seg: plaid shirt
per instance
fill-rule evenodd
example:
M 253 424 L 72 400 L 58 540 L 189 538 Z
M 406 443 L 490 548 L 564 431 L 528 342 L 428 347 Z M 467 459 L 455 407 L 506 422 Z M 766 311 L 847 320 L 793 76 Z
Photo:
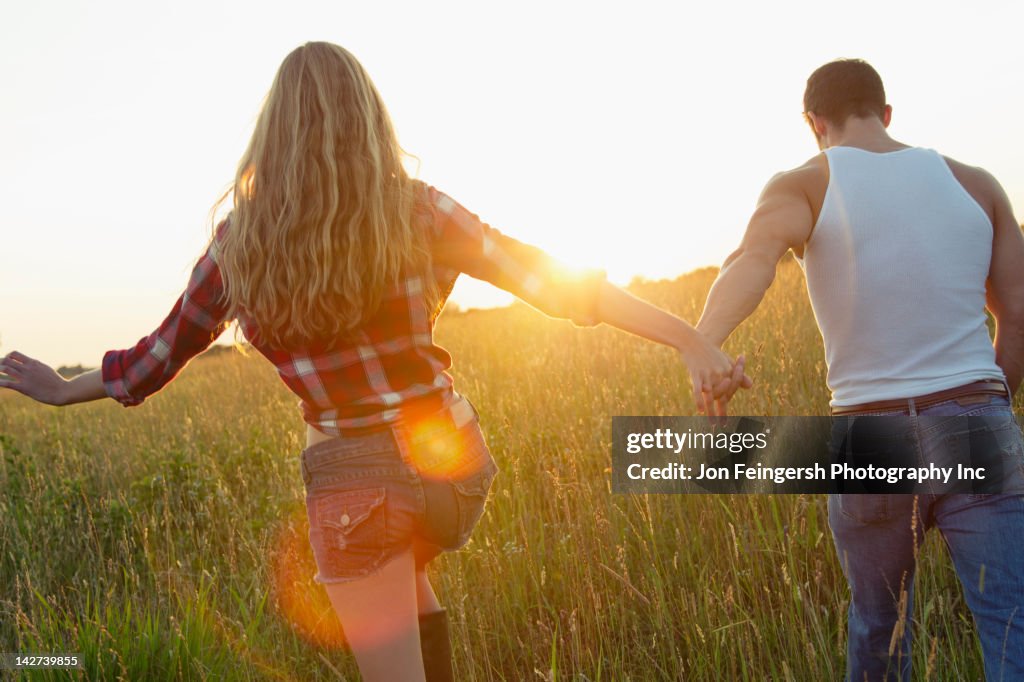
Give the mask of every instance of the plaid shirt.
M 386 293 L 378 311 L 355 333 L 344 339 L 329 339 L 301 348 L 276 349 L 262 342 L 255 322 L 240 315 L 239 324 L 248 341 L 275 366 L 282 380 L 300 399 L 305 421 L 329 436 L 385 427 L 406 418 L 437 413 L 452 406 L 457 398 L 450 374 L 451 356 L 433 341 L 434 306 L 425 298 L 422 276 L 411 274 Z M 574 275 L 538 249 L 501 234 L 446 195 L 429 186 L 426 201 L 432 217 L 433 275 L 444 298 L 461 272 L 494 284 L 552 316 L 571 319 L 576 325 L 595 325 L 598 289 L 605 275 L 597 270 Z M 228 327 L 222 275 L 217 263 L 219 242 L 230 225 L 229 219 L 220 225 L 214 238 L 195 266 L 185 290 L 159 328 L 129 349 L 107 351 L 101 363 L 105 393 L 126 406 L 135 406 L 170 382 L 191 359 L 209 346 Z

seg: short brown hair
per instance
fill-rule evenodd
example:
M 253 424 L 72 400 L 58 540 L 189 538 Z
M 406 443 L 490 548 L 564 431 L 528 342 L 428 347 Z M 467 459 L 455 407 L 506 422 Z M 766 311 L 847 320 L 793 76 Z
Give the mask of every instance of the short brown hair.
M 826 64 L 815 70 L 808 79 L 804 95 L 804 111 L 823 117 L 834 123 L 843 124 L 851 115 L 862 118 L 874 115 L 883 118 L 886 105 L 886 98 L 881 78 L 874 68 L 861 59 L 841 59 Z

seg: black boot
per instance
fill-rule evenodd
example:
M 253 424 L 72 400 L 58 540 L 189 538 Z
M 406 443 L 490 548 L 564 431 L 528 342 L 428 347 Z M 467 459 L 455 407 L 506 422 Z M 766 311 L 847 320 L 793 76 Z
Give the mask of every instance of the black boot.
M 442 610 L 420 615 L 419 620 L 421 647 L 426 682 L 454 682 L 451 651 L 446 610 Z

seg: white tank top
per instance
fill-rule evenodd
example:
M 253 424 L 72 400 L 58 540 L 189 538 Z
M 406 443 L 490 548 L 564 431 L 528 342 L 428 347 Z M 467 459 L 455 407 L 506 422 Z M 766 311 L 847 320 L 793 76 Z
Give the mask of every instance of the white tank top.
M 823 338 L 833 407 L 918 396 L 984 379 L 1003 378 L 986 325 L 985 284 L 990 268 L 993 228 L 987 215 L 955 178 L 944 159 L 933 149 L 909 148 L 887 153 L 875 153 L 850 146 L 826 149 L 830 178 L 820 215 L 800 261 L 804 269 L 811 303 Z

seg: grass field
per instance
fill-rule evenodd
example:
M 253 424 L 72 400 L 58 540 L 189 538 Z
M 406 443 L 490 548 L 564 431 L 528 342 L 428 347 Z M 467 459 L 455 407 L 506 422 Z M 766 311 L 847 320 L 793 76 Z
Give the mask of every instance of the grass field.
M 610 416 L 693 414 L 683 368 L 671 351 L 607 328 L 577 329 L 518 305 L 505 309 L 444 315 L 436 338 L 454 354 L 456 387 L 474 401 L 500 471 L 486 513 L 467 548 L 436 561 L 435 582 L 451 616 L 458 680 L 834 680 L 842 676 L 847 590 L 833 551 L 822 496 L 624 496 L 610 493 Z M 39 406 L 8 390 L 0 396 L 0 652 L 81 652 L 85 661 L 84 679 L 162 680 L 166 679 L 295 680 L 358 678 L 322 591 L 312 582 L 297 460 L 304 432 L 296 401 L 261 357 L 225 352 L 197 359 L 167 389 L 130 411 L 110 401 L 58 409 Z M 733 402 L 736 415 L 805 415 L 827 413 L 823 355 L 798 268 L 788 262 L 758 314 L 731 338 L 727 351 L 747 352 L 756 387 Z M 933 534 L 923 550 L 915 607 L 915 678 L 934 680 L 974 680 L 983 674 L 972 621 L 941 540 Z M 707 269 L 672 282 L 637 283 L 634 292 L 694 322 L 715 272 Z M 27 679 L 66 679 L 68 673 L 39 673 Z

